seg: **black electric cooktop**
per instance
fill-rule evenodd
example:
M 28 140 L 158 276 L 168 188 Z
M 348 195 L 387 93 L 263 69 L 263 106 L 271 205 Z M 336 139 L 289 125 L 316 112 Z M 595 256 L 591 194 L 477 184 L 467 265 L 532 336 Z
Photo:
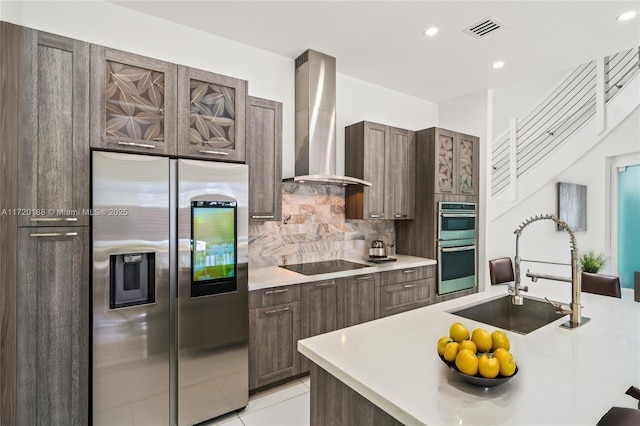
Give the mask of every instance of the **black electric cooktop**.
M 329 273 L 369 267 L 369 265 L 367 265 L 341 260 L 333 260 L 331 261 L 325 261 L 299 264 L 285 265 L 281 265 L 280 267 L 305 275 L 312 275 Z

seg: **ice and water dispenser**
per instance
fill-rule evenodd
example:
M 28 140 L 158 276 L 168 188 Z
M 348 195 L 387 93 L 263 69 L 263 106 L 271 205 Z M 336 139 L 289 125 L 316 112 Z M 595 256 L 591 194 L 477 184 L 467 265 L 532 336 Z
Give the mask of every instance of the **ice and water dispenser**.
M 110 255 L 110 309 L 155 303 L 155 253 L 151 252 L 145 252 L 143 253 L 133 253 Z

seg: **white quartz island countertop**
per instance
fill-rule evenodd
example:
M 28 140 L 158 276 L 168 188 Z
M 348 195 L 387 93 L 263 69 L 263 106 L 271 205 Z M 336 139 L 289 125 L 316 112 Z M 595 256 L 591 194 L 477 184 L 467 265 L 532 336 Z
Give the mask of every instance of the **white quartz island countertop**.
M 481 326 L 490 332 L 497 328 L 451 314 L 450 310 L 507 294 L 506 285 L 489 287 L 486 291 L 299 341 L 298 348 L 301 353 L 402 423 L 409 425 L 593 425 L 613 406 L 637 408 L 637 401 L 624 393 L 632 385 L 640 387 L 640 303 L 634 302 L 630 292 L 624 290 L 622 299 L 585 293 L 581 294 L 582 315 L 592 319 L 586 325 L 572 330 L 558 327 L 569 318 L 563 317 L 526 335 L 507 332 L 519 371 L 508 383 L 492 388 L 482 388 L 467 384 L 446 367 L 438 357 L 436 343 L 439 337 L 447 335 L 452 322 L 461 322 L 471 330 Z M 540 282 L 530 284 L 528 296 L 570 303 L 570 283 Z
M 404 255 L 397 255 L 396 261 L 385 263 L 377 264 L 361 259 L 351 259 L 353 258 L 342 259 L 350 262 L 362 264 L 367 266 L 366 268 L 354 269 L 331 273 L 312 275 L 304 275 L 277 266 L 251 269 L 249 271 L 249 282 L 248 286 L 250 291 L 285 285 L 290 285 L 309 282 L 339 278 L 363 274 L 375 273 L 400 269 L 432 265 L 436 264 L 435 260 L 426 258 Z

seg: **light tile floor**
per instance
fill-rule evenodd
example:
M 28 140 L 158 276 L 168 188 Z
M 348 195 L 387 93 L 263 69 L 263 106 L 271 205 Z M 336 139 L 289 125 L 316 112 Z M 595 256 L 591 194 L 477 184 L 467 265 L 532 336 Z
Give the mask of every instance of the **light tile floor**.
M 237 413 L 232 413 L 221 417 L 207 424 L 207 426 L 304 426 L 310 424 L 310 380 L 308 376 L 251 396 L 247 408 Z

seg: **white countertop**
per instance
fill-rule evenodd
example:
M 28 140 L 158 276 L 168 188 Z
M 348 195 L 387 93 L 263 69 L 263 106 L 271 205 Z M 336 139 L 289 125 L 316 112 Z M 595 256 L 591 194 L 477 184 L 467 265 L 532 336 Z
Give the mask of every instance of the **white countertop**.
M 276 266 L 272 267 L 251 269 L 249 271 L 249 282 L 248 286 L 250 291 L 279 286 L 310 282 L 351 276 L 381 272 L 407 268 L 432 265 L 436 264 L 436 260 L 399 254 L 395 262 L 391 262 L 379 264 L 372 263 L 362 259 L 342 259 L 348 261 L 367 265 L 370 267 L 325 274 L 311 275 L 304 275 Z
M 569 318 L 564 317 L 526 335 L 507 332 L 519 371 L 508 383 L 492 388 L 475 387 L 463 381 L 445 366 L 437 355 L 436 344 L 439 337 L 447 335 L 452 322 L 461 322 L 471 330 L 480 326 L 491 332 L 496 328 L 451 314 L 447 310 L 507 294 L 506 286 L 491 286 L 486 291 L 299 341 L 299 352 L 406 425 L 502 425 L 594 425 L 613 406 L 637 408 L 637 401 L 624 393 L 631 384 L 640 387 L 640 303 L 634 302 L 632 292 L 623 289 L 623 299 L 581 293 L 582 315 L 592 319 L 589 323 L 572 330 L 558 327 Z M 540 282 L 530 283 L 528 296 L 570 302 L 570 283 Z

